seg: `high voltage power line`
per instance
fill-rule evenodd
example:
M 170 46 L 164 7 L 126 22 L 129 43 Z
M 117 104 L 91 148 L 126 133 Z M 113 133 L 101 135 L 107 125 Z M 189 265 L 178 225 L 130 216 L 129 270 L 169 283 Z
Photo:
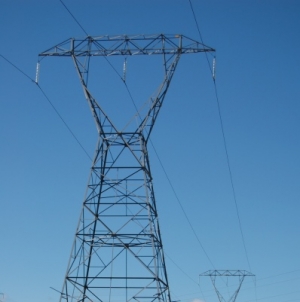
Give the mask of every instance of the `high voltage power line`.
M 241 221 L 238 204 L 236 194 L 234 183 L 233 179 L 231 166 L 229 158 L 229 154 L 227 146 L 227 142 L 224 128 L 222 115 L 221 111 L 216 82 L 214 66 L 212 70 L 210 63 L 208 59 L 208 55 L 209 54 L 205 53 L 209 68 L 212 74 L 213 82 L 214 84 L 215 96 L 217 104 L 218 112 L 220 123 L 223 141 L 226 157 L 226 161 L 227 163 L 230 180 L 233 196 L 235 206 L 238 220 L 239 228 L 241 234 L 243 246 L 246 257 L 247 262 L 250 270 L 251 272 L 251 267 L 246 246 L 245 239 L 242 226 Z M 196 17 L 192 2 L 193 1 L 189 0 L 190 6 L 196 26 L 200 39 L 200 40 L 203 44 L 203 40 L 199 25 Z
M 92 160 L 90 156 L 84 147 L 71 129 L 66 122 L 53 103 L 42 88 L 38 82 L 33 79 L 26 73 L 18 67 L 8 59 L 2 55 L 0 54 L 1 57 L 17 70 L 27 78 L 34 84 L 35 84 L 44 96 L 45 98 L 51 106 L 63 123 L 73 137 L 76 141 L 80 147 L 84 152 L 90 160 Z

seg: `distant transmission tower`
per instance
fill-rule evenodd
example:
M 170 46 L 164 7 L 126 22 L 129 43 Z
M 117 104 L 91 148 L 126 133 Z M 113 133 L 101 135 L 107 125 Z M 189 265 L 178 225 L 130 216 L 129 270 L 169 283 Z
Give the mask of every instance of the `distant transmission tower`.
M 235 302 L 245 277 L 250 276 L 254 277 L 255 275 L 247 271 L 243 270 L 210 270 L 206 272 L 199 275 L 202 276 L 209 276 L 212 282 L 217 295 L 220 302 L 226 302 L 226 301 L 221 293 L 218 289 L 216 283 L 216 278 L 225 276 L 228 277 L 238 277 L 238 284 L 237 288 L 229 299 L 228 302 Z
M 38 55 L 47 56 L 72 57 L 85 95 L 97 127 L 99 137 L 86 194 L 61 294 L 60 300 L 75 301 L 142 301 L 146 302 L 159 301 L 171 301 L 155 198 L 147 148 L 148 141 L 181 55 L 185 54 L 215 51 L 213 49 L 181 35 L 162 35 L 110 36 L 88 37 L 81 39 L 69 39 Z M 145 116 L 138 112 L 139 124 L 129 131 L 127 126 L 121 130 L 116 127 L 93 96 L 87 85 L 91 57 L 136 56 L 162 55 L 164 76 L 156 94 L 150 98 Z

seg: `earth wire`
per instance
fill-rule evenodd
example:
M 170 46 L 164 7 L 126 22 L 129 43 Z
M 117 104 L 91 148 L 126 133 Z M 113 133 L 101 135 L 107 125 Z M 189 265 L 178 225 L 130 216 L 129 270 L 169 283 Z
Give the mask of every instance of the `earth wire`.
M 75 17 L 64 3 L 62 0 L 59 0 L 62 4 L 72 17 L 74 20 L 79 26 L 88 37 L 88 34 L 79 22 Z

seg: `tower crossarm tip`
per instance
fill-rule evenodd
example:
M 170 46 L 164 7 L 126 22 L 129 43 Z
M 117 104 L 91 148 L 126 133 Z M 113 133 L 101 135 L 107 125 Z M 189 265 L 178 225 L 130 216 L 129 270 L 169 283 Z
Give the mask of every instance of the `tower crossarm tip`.
M 110 36 L 106 35 L 100 36 L 88 36 L 84 38 L 70 38 L 59 44 L 39 54 L 39 56 L 113 56 L 120 55 L 124 56 L 133 55 L 144 55 L 175 54 L 179 52 L 182 54 L 186 54 L 204 52 L 213 52 L 216 50 L 204 44 L 180 34 L 157 34 L 155 35 L 122 35 Z

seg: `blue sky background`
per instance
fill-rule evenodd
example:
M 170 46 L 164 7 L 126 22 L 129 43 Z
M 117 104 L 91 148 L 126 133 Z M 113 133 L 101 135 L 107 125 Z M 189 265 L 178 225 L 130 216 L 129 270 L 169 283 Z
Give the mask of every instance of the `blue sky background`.
M 299 87 L 300 71 L 300 1 L 197 1 L 192 2 L 204 42 L 217 50 L 217 87 L 237 201 L 250 267 L 244 249 L 230 181 L 213 83 L 207 60 L 203 54 L 182 56 L 151 137 L 154 146 L 189 220 L 209 258 L 205 254 L 189 225 L 155 153 L 150 145 L 149 150 L 172 299 L 187 302 L 199 301 L 214 302 L 217 298 L 207 277 L 201 277 L 199 287 L 199 274 L 212 269 L 250 269 L 256 276 L 256 283 L 250 278 L 246 279 L 237 301 L 287 302 L 300 300 L 300 218 L 300 159 L 300 91 Z M 0 56 L 0 140 L 0 294 L 0 300 L 8 302 L 58 301 L 60 295 L 49 287 L 61 290 L 89 173 L 90 161 L 36 85 Z M 85 37 L 84 33 L 59 1 L 32 1 L 0 0 L 0 54 L 34 79 L 38 54 L 70 37 Z M 90 35 L 178 33 L 200 40 L 189 1 L 78 1 L 64 0 L 66 5 Z M 54 106 L 87 151 L 92 157 L 97 138 L 95 127 L 70 58 L 46 58 L 41 63 L 40 84 Z M 117 119 L 122 116 L 131 116 L 132 105 L 120 80 L 116 78 L 102 59 L 93 63 L 94 72 L 99 71 L 94 83 L 104 108 Z M 150 66 L 155 58 L 145 57 L 146 70 L 141 69 L 139 78 L 134 77 L 134 68 L 138 68 L 132 57 L 128 62 L 128 84 L 136 100 L 143 100 L 150 95 L 157 80 L 155 72 Z M 219 285 L 226 300 L 235 288 L 233 280 L 222 279 Z M 114 66 L 122 73 L 123 63 L 116 61 Z

